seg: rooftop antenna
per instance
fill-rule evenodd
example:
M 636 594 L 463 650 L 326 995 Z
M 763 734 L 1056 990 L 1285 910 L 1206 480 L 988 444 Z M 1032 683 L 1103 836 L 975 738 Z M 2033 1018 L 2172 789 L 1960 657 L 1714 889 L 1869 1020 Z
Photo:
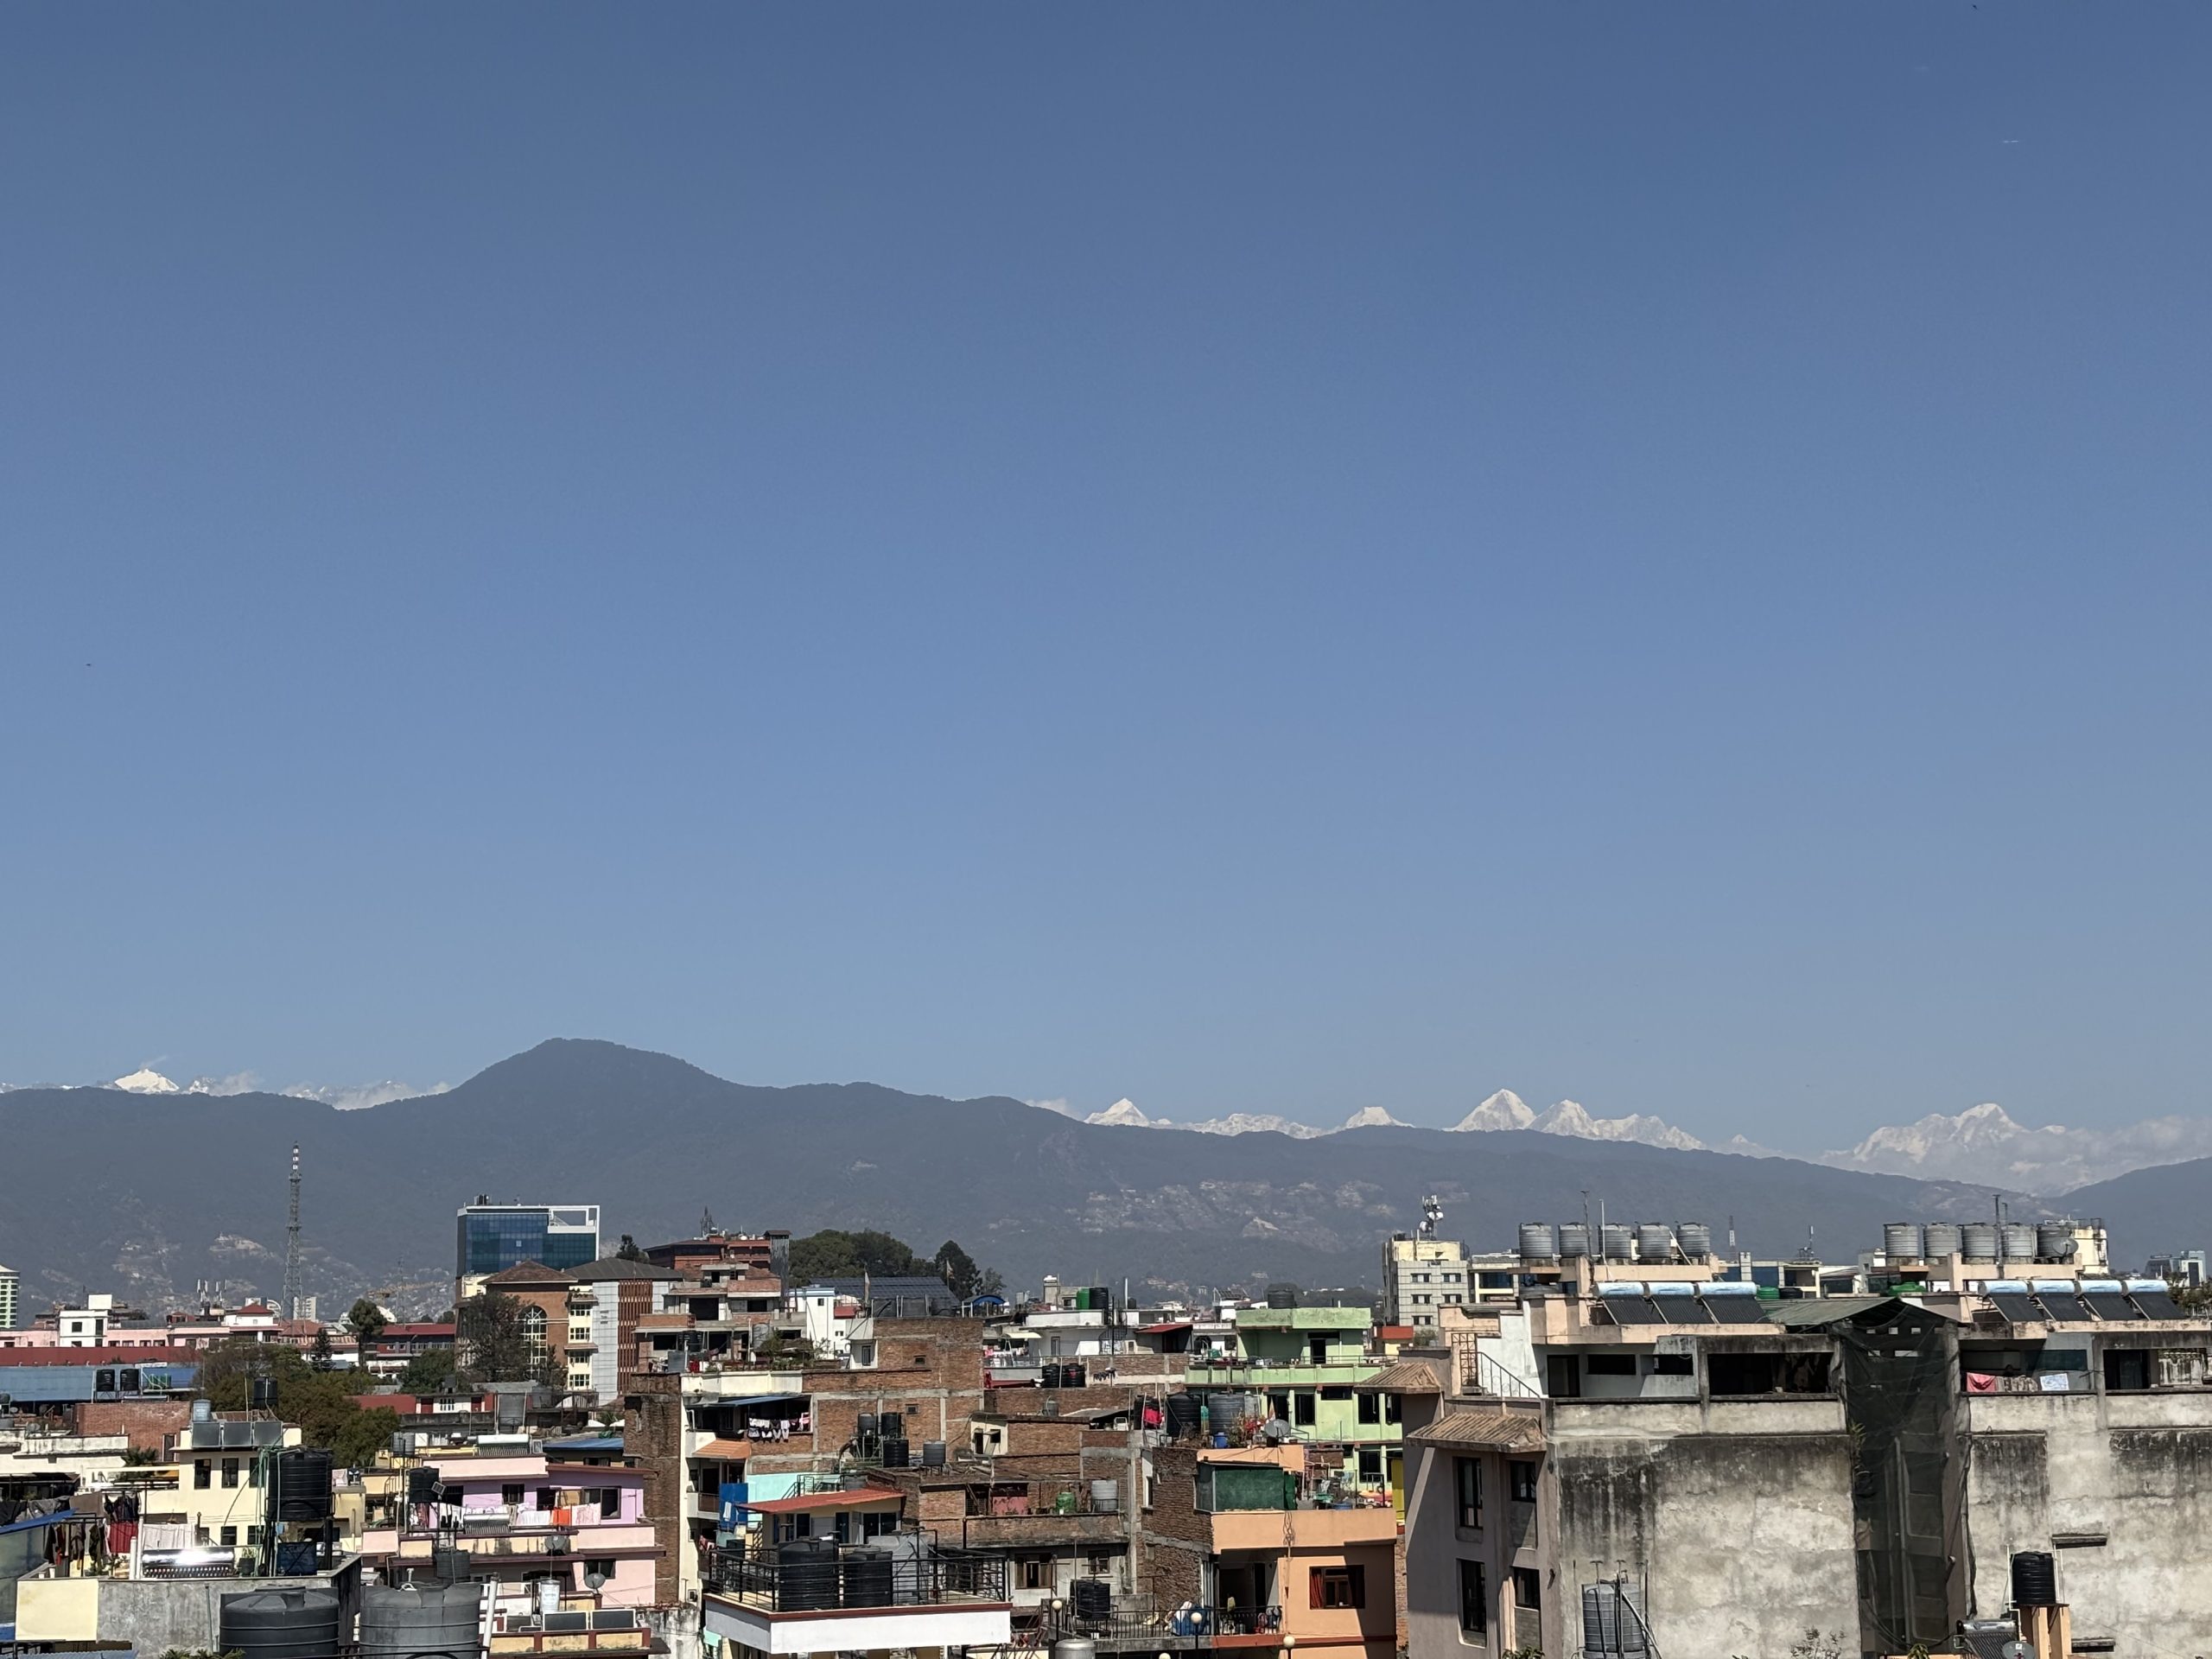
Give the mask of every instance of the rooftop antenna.
M 701 1238 L 710 1238 L 715 1236 L 715 1224 L 709 1209 L 702 1207 L 702 1211 L 700 1232 Z
M 289 1203 L 283 1299 L 286 1321 L 296 1320 L 302 1295 L 302 1268 L 301 1243 L 301 1151 L 296 1142 L 292 1149 L 289 1180 Z
M 1431 1193 L 1421 1199 L 1423 1217 L 1418 1234 L 1422 1239 L 1434 1239 L 1443 1212 L 1440 1198 Z

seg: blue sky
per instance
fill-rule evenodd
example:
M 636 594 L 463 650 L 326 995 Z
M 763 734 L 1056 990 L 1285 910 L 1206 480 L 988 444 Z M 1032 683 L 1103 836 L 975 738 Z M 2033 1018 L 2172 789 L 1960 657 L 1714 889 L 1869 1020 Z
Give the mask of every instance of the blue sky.
M 2028 1121 L 2094 1122 L 2206 1107 L 2207 419 L 2210 13 L 1986 4 L 1812 7 L 15 8 L 0 19 L 0 213 L 7 230 L 0 629 L 0 1078 L 255 1070 L 271 1082 L 457 1078 L 547 1034 L 611 1036 L 760 1082 L 866 1077 L 919 1090 L 1334 1118 L 1364 1103 L 1443 1122 L 1496 1086 L 1796 1147 L 1993 1096 Z

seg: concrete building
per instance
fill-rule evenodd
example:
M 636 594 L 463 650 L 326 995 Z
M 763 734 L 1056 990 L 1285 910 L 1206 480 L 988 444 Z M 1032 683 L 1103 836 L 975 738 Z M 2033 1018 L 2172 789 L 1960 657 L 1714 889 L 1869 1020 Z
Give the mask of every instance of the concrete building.
M 1363 1307 L 1243 1307 L 1234 1313 L 1237 1353 L 1225 1361 L 1208 1355 L 1188 1355 L 1187 1385 L 1194 1393 L 1244 1395 L 1254 1402 L 1253 1418 L 1285 1423 L 1300 1443 L 1331 1449 L 1346 1478 L 1366 1490 L 1393 1487 L 1398 1483 L 1400 1427 L 1389 1398 L 1360 1392 L 1357 1385 L 1382 1370 L 1385 1361 L 1369 1351 L 1370 1319 Z
M 1420 1330 L 1435 1325 L 1439 1308 L 1465 1304 L 1471 1297 L 1467 1253 L 1460 1242 L 1405 1234 L 1394 1234 L 1383 1246 L 1381 1322 L 1386 1325 L 1410 1325 Z
M 2145 1269 L 2145 1277 L 2158 1279 L 2188 1288 L 2201 1287 L 2212 1280 L 2212 1272 L 2208 1272 L 2207 1253 L 2200 1249 L 2173 1252 L 2151 1257 Z
M 18 1316 L 20 1296 L 20 1275 L 15 1271 L 0 1264 L 0 1332 L 12 1331 L 16 1326 Z
M 569 1269 L 567 1302 L 567 1380 L 571 1389 L 588 1389 L 601 1402 L 617 1399 L 639 1363 L 638 1332 L 641 1321 L 658 1309 L 666 1291 L 680 1281 L 673 1268 L 610 1256 Z
M 1376 1382 L 1397 1392 L 1407 1432 L 1407 1633 L 1411 1659 L 1528 1649 L 1576 1652 L 1586 1611 L 1643 1630 L 1661 1653 L 1888 1655 L 1950 1641 L 1965 1620 L 2006 1615 L 2014 1552 L 2053 1551 L 2079 1652 L 2212 1649 L 2212 1600 L 2168 1571 L 2171 1541 L 2212 1522 L 2191 1470 L 2212 1452 L 2212 1324 L 2177 1316 L 2160 1285 L 2061 1275 L 2051 1261 L 2042 1281 L 1970 1279 L 1973 1288 L 1940 1294 L 1770 1300 L 1753 1287 L 1637 1267 L 1642 1277 L 1531 1294 L 1521 1316 L 1402 1358 Z

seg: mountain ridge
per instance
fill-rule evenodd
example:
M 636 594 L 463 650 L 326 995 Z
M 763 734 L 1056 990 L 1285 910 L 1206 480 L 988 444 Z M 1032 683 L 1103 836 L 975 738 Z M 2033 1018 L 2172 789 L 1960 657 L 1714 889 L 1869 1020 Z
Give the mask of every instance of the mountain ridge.
M 925 1249 L 951 1237 L 1020 1286 L 1049 1272 L 1184 1287 L 1373 1282 L 1382 1240 L 1417 1224 L 1424 1193 L 1443 1196 L 1449 1233 L 1479 1249 L 1510 1249 L 1517 1221 L 1579 1213 L 1586 1189 L 1603 1195 L 1618 1214 L 1736 1222 L 1749 1248 L 1783 1255 L 1803 1243 L 1808 1225 L 1839 1250 L 1872 1247 L 1883 1221 L 1905 1216 L 1970 1218 L 1987 1212 L 1986 1188 L 1516 1130 L 1476 1135 L 1421 1127 L 1350 1127 L 1324 1137 L 1143 1133 L 1084 1122 L 1005 1096 L 954 1101 L 861 1083 L 772 1088 L 731 1083 L 680 1059 L 593 1039 L 554 1039 L 489 1066 L 450 1090 L 353 1111 L 273 1093 L 143 1096 L 108 1089 L 0 1093 L 0 1135 L 28 1167 L 86 1169 L 81 1181 L 25 1185 L 0 1211 L 0 1258 L 22 1272 L 26 1305 L 103 1287 L 158 1307 L 182 1301 L 196 1280 L 264 1297 L 279 1290 L 289 1146 L 302 1146 L 309 1292 L 338 1308 L 364 1289 L 401 1287 L 410 1312 L 445 1305 L 454 1210 L 475 1196 L 601 1205 L 603 1239 L 684 1236 L 703 1205 L 738 1226 L 879 1226 Z

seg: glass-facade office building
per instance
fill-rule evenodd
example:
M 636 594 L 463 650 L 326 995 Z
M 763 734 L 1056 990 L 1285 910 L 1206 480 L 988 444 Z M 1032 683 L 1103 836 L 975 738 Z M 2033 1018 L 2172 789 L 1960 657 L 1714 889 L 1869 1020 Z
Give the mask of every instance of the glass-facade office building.
M 532 1261 L 551 1268 L 574 1268 L 598 1259 L 600 1249 L 598 1205 L 477 1205 L 462 1207 L 457 1214 L 456 1279 L 474 1280 Z

